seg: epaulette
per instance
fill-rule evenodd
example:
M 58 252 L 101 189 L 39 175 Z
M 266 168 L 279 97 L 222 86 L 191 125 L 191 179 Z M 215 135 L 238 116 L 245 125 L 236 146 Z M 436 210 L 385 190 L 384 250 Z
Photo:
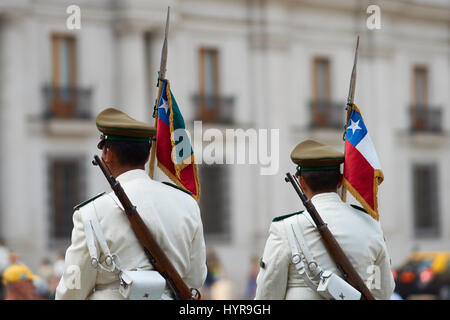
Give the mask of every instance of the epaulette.
M 281 221 L 281 220 L 285 219 L 294 215 L 301 214 L 305 211 L 303 210 L 296 212 L 293 213 L 280 216 L 274 218 L 272 221 L 273 222 Z
M 164 184 L 170 186 L 186 193 L 190 195 L 191 197 L 192 195 L 193 194 L 189 191 L 169 182 L 163 181 L 165 182 L 161 182 Z
M 367 214 L 369 213 L 363 208 L 359 206 L 352 204 L 350 204 L 351 208 L 352 206 L 353 208 L 363 212 Z
M 82 207 L 89 203 L 105 194 L 105 192 L 101 192 L 103 193 L 100 193 L 93 197 L 77 205 L 73 208 L 74 211 L 78 210 Z

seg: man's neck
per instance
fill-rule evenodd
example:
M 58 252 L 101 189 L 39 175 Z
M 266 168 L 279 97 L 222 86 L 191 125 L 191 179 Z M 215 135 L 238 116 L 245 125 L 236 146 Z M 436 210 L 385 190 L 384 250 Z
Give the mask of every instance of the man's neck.
M 117 168 L 111 169 L 111 172 L 114 178 L 116 178 L 122 174 L 128 171 L 139 169 L 141 170 L 145 170 L 145 167 L 143 166 L 122 166 Z
M 310 191 L 306 192 L 305 193 L 308 198 L 311 199 L 316 195 L 322 194 L 324 193 L 328 193 L 332 192 L 337 193 L 337 190 L 329 190 L 329 191 L 313 192 Z

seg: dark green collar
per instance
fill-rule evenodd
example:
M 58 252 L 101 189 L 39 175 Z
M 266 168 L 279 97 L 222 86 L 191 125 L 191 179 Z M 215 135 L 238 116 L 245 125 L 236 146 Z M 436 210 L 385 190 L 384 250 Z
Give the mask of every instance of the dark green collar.
M 101 196 L 105 194 L 105 192 L 101 192 L 103 193 L 100 193 L 93 197 L 77 205 L 73 208 L 74 211 L 79 210 L 79 209 L 92 201 L 93 201 Z
M 162 183 L 177 189 L 186 193 L 190 195 L 191 197 L 192 195 L 193 194 L 189 191 L 180 187 L 179 186 L 169 182 L 164 181 L 163 183 L 162 181 Z
M 275 222 L 283 220 L 294 215 L 301 214 L 305 211 L 303 210 L 296 212 L 280 216 L 276 217 L 271 221 L 274 222 Z
M 369 213 L 363 208 L 359 206 L 352 204 L 349 205 L 354 208 L 367 214 Z

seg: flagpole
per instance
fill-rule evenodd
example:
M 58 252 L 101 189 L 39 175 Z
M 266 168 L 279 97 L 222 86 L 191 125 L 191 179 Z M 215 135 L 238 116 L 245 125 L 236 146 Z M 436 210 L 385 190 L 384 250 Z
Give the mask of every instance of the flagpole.
M 357 63 L 359 44 L 359 35 L 357 35 L 356 50 L 355 48 L 354 62 L 351 75 L 349 91 L 347 101 L 347 114 L 345 128 L 344 136 L 345 138 L 347 128 L 351 113 L 354 102 L 354 97 L 356 81 L 356 73 Z M 346 199 L 347 189 L 344 183 L 342 185 L 341 197 L 342 201 L 346 202 Z M 345 163 L 344 165 L 344 171 L 345 169 Z M 344 155 L 345 153 L 345 148 L 344 150 Z
M 167 10 L 166 24 L 165 28 L 165 32 L 163 46 L 161 56 L 161 60 L 157 87 L 158 85 L 158 90 L 157 99 L 155 104 L 154 117 L 155 118 L 154 123 L 154 127 L 157 128 L 158 116 L 158 106 L 159 102 L 158 100 L 161 96 L 162 90 L 161 80 L 164 80 L 165 78 L 167 59 L 167 51 L 168 53 L 167 45 L 168 33 L 170 10 L 170 5 Z M 151 148 L 149 164 L 149 177 L 153 179 L 154 175 L 155 162 L 156 154 L 156 141 L 153 141 Z

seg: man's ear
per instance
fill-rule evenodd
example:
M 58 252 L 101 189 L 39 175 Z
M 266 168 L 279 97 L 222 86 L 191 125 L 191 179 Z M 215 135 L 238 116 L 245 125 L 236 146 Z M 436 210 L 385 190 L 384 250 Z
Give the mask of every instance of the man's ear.
M 306 190 L 310 190 L 309 189 L 303 177 L 301 176 L 302 175 L 298 176 L 298 178 L 300 185 L 304 192 L 306 192 Z
M 106 164 L 111 165 L 115 160 L 115 155 L 111 148 L 107 147 L 105 147 L 103 148 L 102 157 Z

